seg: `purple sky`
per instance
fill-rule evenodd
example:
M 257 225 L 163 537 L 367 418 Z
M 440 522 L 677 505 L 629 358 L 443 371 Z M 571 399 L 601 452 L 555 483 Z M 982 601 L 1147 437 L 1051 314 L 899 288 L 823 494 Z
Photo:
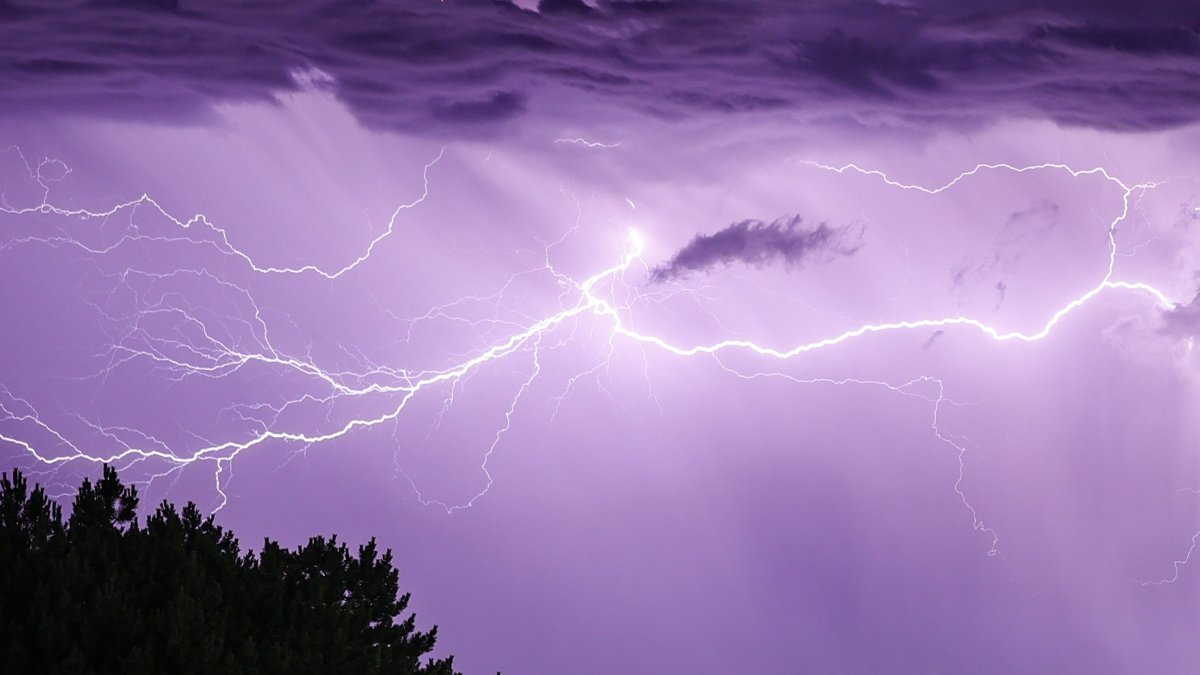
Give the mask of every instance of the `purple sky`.
M 98 0 L 85 3 L 0 1 L 0 149 L 0 247 L 0 458 L 65 494 L 108 459 L 145 490 L 144 502 L 196 500 L 252 547 L 266 535 L 291 545 L 322 532 L 392 546 L 421 625 L 440 624 L 439 646 L 465 673 L 1013 673 L 1194 673 L 1200 655 L 1200 568 L 1188 562 L 1200 536 L 1200 359 L 1192 347 L 1200 326 L 1200 10 L 1185 3 L 901 2 L 548 2 L 305 0 L 291 3 Z

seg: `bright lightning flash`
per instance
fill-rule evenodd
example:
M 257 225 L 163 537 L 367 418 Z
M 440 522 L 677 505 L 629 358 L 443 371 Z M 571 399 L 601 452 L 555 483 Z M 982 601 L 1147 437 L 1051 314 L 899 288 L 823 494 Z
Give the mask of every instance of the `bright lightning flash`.
M 448 408 L 459 382 L 484 365 L 528 353 L 531 365 L 510 403 L 479 465 L 485 481 L 476 495 L 458 504 L 425 497 L 414 481 L 398 467 L 422 502 L 452 512 L 472 506 L 494 484 L 487 463 L 509 430 L 522 399 L 542 372 L 542 352 L 571 338 L 571 324 L 584 317 L 596 317 L 606 325 L 608 348 L 590 368 L 571 377 L 559 401 L 580 380 L 606 366 L 618 339 L 681 358 L 708 357 L 728 373 L 744 379 L 783 378 L 797 382 L 878 387 L 929 402 L 933 435 L 957 453 L 959 472 L 953 490 L 970 515 L 973 527 L 990 539 L 989 556 L 997 553 L 998 535 L 984 523 L 961 489 L 967 444 L 938 428 L 942 406 L 951 405 L 940 379 L 928 375 L 900 384 L 866 380 L 800 379 L 775 371 L 746 372 L 727 366 L 721 355 L 738 350 L 785 362 L 871 334 L 924 329 L 968 328 L 997 341 L 1033 342 L 1045 338 L 1063 318 L 1106 291 L 1131 291 L 1145 295 L 1165 310 L 1176 306 L 1167 294 L 1147 283 L 1114 279 L 1117 254 L 1116 228 L 1129 215 L 1131 199 L 1157 186 L 1153 181 L 1128 185 L 1101 168 L 1078 170 L 1062 164 L 1031 165 L 980 164 L 937 187 L 901 183 L 874 169 L 808 163 L 819 170 L 882 180 L 892 188 L 938 195 L 983 172 L 1065 172 L 1073 177 L 1099 176 L 1121 191 L 1123 208 L 1108 224 L 1109 259 L 1106 273 L 1094 285 L 1061 306 L 1034 332 L 1011 331 L 968 316 L 948 316 L 859 325 L 814 341 L 783 347 L 769 346 L 744 337 L 705 344 L 678 344 L 634 328 L 629 315 L 630 299 L 640 298 L 639 285 L 626 281 L 627 275 L 647 272 L 642 258 L 647 242 L 638 230 L 629 229 L 622 254 L 614 263 L 579 281 L 559 272 L 551 262 L 551 251 L 563 238 L 546 246 L 543 265 L 512 277 L 549 272 L 563 290 L 557 312 L 520 321 L 489 320 L 509 331 L 506 336 L 442 369 L 414 370 L 366 361 L 357 371 L 327 370 L 309 356 L 285 353 L 274 345 L 267 321 L 247 289 L 204 265 L 161 272 L 126 268 L 112 280 L 119 287 L 134 283 L 191 279 L 212 283 L 244 301 L 251 311 L 240 320 L 254 337 L 250 346 L 224 336 L 205 312 L 170 293 L 148 294 L 133 314 L 110 317 L 128 328 L 109 345 L 101 378 L 133 362 L 149 363 L 176 378 L 222 378 L 254 365 L 300 376 L 315 388 L 280 402 L 237 407 L 236 414 L 256 428 L 248 438 L 206 440 L 201 448 L 184 453 L 139 430 L 83 420 L 94 432 L 116 444 L 113 452 L 97 453 L 81 448 L 43 419 L 33 403 L 0 386 L 0 420 L 28 433 L 0 433 L 0 440 L 17 447 L 49 472 L 74 462 L 111 463 L 125 469 L 137 466 L 154 480 L 175 476 L 189 465 L 211 464 L 220 510 L 227 502 L 226 491 L 236 457 L 272 442 L 292 447 L 299 454 L 314 446 L 398 420 L 417 396 L 449 384 Z M 369 260 L 379 243 L 392 235 L 399 215 L 420 205 L 429 194 L 429 172 L 442 157 L 441 152 L 425 166 L 421 196 L 396 208 L 383 232 L 369 241 L 358 256 L 342 265 L 283 267 L 260 263 L 232 244 L 227 233 L 202 214 L 177 219 L 147 194 L 100 211 L 60 207 L 50 202 L 49 167 L 65 175 L 70 169 L 53 159 L 31 165 L 17 148 L 12 148 L 42 190 L 42 202 L 21 208 L 0 203 L 0 212 L 13 219 L 41 216 L 105 223 L 121 214 L 129 214 L 131 226 L 117 241 L 92 245 L 60 228 L 55 235 L 27 235 L 0 242 L 0 252 L 31 245 L 77 248 L 89 256 L 107 256 L 133 244 L 190 244 L 232 260 L 251 273 L 262 275 L 315 275 L 334 282 Z M 288 418 L 290 409 L 312 405 L 328 407 L 345 400 L 387 401 L 377 413 L 355 416 L 323 432 L 304 431 Z M 432 309 L 411 323 L 443 317 L 478 327 L 484 323 L 455 313 L 465 302 L 502 302 L 506 287 L 487 297 L 470 297 Z M 174 226 L 175 233 L 150 234 L 131 224 L 133 212 L 148 208 Z M 155 321 L 166 318 L 177 320 L 188 333 L 157 334 Z M 554 141 L 603 148 L 617 147 L 576 138 Z

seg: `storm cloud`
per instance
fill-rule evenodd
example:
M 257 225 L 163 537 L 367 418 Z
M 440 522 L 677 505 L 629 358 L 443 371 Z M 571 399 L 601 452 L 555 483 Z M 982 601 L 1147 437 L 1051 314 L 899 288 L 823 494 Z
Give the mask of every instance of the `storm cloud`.
M 771 222 L 745 220 L 734 223 L 716 233 L 697 235 L 667 261 L 651 271 L 652 282 L 662 282 L 708 270 L 719 265 L 747 264 L 756 266 L 780 261 L 793 266 L 854 254 L 861 246 L 861 228 L 852 233 L 849 226 L 835 228 L 822 223 L 811 229 L 804 228 L 802 218 L 797 215 Z
M 391 2 L 380 0 L 298 0 L 286 3 L 213 3 L 196 0 L 102 0 L 74 2 L 0 0 L 0 111 L 18 115 L 36 111 L 167 121 L 204 120 L 217 104 L 234 101 L 272 101 L 313 81 L 296 75 L 320 71 L 330 91 L 369 127 L 448 135 L 492 134 L 513 129 L 525 119 L 580 124 L 605 121 L 615 110 L 667 120 L 781 111 L 815 120 L 922 128 L 975 125 L 1003 118 L 1045 118 L 1064 124 L 1111 129 L 1157 129 L 1187 124 L 1200 117 L 1200 5 L 1153 0 L 1128 10 L 1097 1 L 1060 2 L 1055 10 L 1033 1 L 964 3 L 938 1 L 817 3 L 776 0 L 609 0 L 588 4 L 575 0 L 543 2 L 538 12 L 503 1 Z

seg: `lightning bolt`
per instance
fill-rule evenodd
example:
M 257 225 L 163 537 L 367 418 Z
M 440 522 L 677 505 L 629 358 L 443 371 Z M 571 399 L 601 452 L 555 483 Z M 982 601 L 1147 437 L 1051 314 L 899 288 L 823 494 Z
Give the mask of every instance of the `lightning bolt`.
M 1180 578 L 1181 568 L 1188 564 L 1200 541 L 1200 531 L 1198 531 L 1191 537 L 1190 546 L 1182 559 L 1174 561 L 1172 565 L 1173 569 L 1172 576 L 1158 580 L 1138 582 L 1143 586 L 1161 586 L 1175 583 Z
M 579 145 L 591 149 L 614 149 L 621 146 L 621 142 L 609 143 L 591 141 L 581 137 L 573 138 L 559 138 L 554 140 L 554 144 L 568 144 Z
M 781 378 L 804 385 L 877 387 L 928 403 L 933 436 L 957 456 L 958 475 L 952 489 L 971 518 L 972 527 L 990 540 L 988 555 L 996 555 L 999 537 L 986 525 L 962 489 L 968 443 L 939 428 L 943 406 L 953 405 L 940 378 L 925 375 L 903 383 L 855 379 L 802 379 L 777 371 L 747 371 L 729 366 L 722 356 L 739 351 L 783 363 L 872 334 L 931 329 L 969 328 L 995 341 L 1032 342 L 1045 338 L 1064 318 L 1108 290 L 1143 294 L 1164 310 L 1177 307 L 1166 293 L 1145 282 L 1114 279 L 1118 249 L 1115 230 L 1130 214 L 1131 200 L 1160 184 L 1151 181 L 1128 185 L 1103 168 L 1077 170 L 1063 164 L 980 164 L 932 188 L 898 181 L 878 170 L 804 162 L 818 170 L 878 180 L 895 189 L 938 195 L 983 172 L 1064 172 L 1075 178 L 1098 175 L 1122 192 L 1122 210 L 1108 223 L 1109 259 L 1104 277 L 1049 315 L 1039 329 L 1029 332 L 1008 330 L 969 316 L 954 315 L 858 325 L 817 340 L 785 346 L 766 345 L 748 338 L 731 338 L 709 343 L 681 344 L 634 328 L 629 310 L 634 302 L 651 302 L 650 292 L 628 278 L 645 279 L 649 269 L 643 260 L 646 242 L 638 230 L 629 229 L 618 259 L 580 281 L 557 270 L 550 252 L 578 228 L 580 223 L 546 246 L 542 265 L 518 273 L 492 295 L 464 297 L 407 320 L 407 340 L 414 327 L 426 321 L 447 320 L 470 326 L 488 344 L 444 367 L 411 369 L 377 363 L 346 350 L 361 366 L 355 370 L 329 370 L 310 355 L 296 355 L 276 347 L 264 315 L 248 288 L 201 265 L 162 272 L 126 268 L 118 273 L 103 273 L 115 290 L 129 291 L 137 300 L 134 310 L 118 314 L 99 301 L 92 305 L 122 330 L 104 353 L 105 365 L 87 377 L 102 378 L 131 363 L 149 363 L 172 379 L 223 378 L 253 366 L 297 376 L 307 384 L 304 391 L 276 402 L 236 405 L 226 410 L 250 430 L 245 438 L 199 439 L 201 446 L 187 453 L 139 430 L 79 419 L 87 428 L 116 447 L 112 452 L 88 452 L 46 422 L 31 402 L 0 386 L 0 420 L 26 431 L 22 434 L 0 432 L 0 441 L 10 443 L 49 471 L 76 462 L 111 463 L 127 471 L 135 466 L 151 475 L 147 482 L 178 477 L 185 467 L 210 462 L 220 510 L 230 501 L 226 492 L 237 456 L 275 442 L 294 449 L 290 457 L 303 456 L 310 448 L 368 429 L 396 423 L 419 395 L 448 388 L 442 411 L 448 410 L 465 379 L 488 364 L 528 357 L 528 367 L 481 459 L 482 487 L 468 500 L 454 503 L 427 496 L 397 461 L 397 473 L 406 479 L 421 503 L 450 513 L 473 506 L 495 483 L 487 463 L 510 430 L 519 409 L 543 371 L 543 355 L 575 340 L 585 317 L 603 326 L 606 347 L 588 367 L 567 379 L 554 410 L 582 378 L 594 377 L 610 364 L 618 340 L 680 358 L 707 358 L 729 375 L 744 379 Z M 93 245 L 66 233 L 14 237 L 0 244 L 0 251 L 33 245 L 73 247 L 98 259 L 132 244 L 187 243 L 238 263 L 245 271 L 260 275 L 313 275 L 335 282 L 370 259 L 381 241 L 393 235 L 399 215 L 422 204 L 430 193 L 430 172 L 444 156 L 444 149 L 423 166 L 421 195 L 394 209 L 384 231 L 368 241 L 358 256 L 342 265 L 289 267 L 260 263 L 231 243 L 228 233 L 200 213 L 184 220 L 172 215 L 147 193 L 98 212 L 52 204 L 50 167 L 65 175 L 71 170 L 58 160 L 27 161 L 18 148 L 12 148 L 42 191 L 41 203 L 23 207 L 0 204 L 0 213 L 13 218 L 51 216 L 77 221 L 106 223 L 120 214 L 129 213 L 130 225 L 116 241 Z M 506 291 L 520 278 L 547 274 L 559 288 L 558 310 L 539 317 L 513 312 L 500 319 Z M 218 320 L 212 309 L 192 304 L 170 285 L 184 282 L 214 285 L 244 309 Z M 326 412 L 327 430 L 299 431 L 289 419 L 313 406 Z M 149 207 L 176 230 L 172 233 L 145 232 L 133 222 L 134 213 Z M 343 401 L 358 401 L 377 411 L 334 421 Z M 475 305 L 496 307 L 491 318 L 464 317 L 459 310 Z M 554 141 L 603 148 L 617 147 L 576 138 Z M 242 339 L 231 338 L 224 319 L 243 329 Z M 166 335 L 156 327 L 165 324 L 174 326 Z M 1176 564 L 1176 575 L 1192 554 Z M 502 338 L 491 338 L 497 330 L 508 331 Z M 677 290 L 697 296 L 697 289 Z

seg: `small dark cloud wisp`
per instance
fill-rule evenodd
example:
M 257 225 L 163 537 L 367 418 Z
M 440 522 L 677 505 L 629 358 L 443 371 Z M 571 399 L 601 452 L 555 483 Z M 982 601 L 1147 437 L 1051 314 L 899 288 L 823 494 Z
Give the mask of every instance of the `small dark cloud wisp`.
M 862 230 L 848 226 L 834 227 L 822 223 L 813 228 L 804 228 L 801 216 L 792 216 L 771 222 L 748 220 L 736 222 L 712 234 L 698 234 L 669 259 L 651 271 L 651 282 L 659 283 L 710 270 L 719 265 L 727 266 L 737 264 L 759 266 L 780 261 L 792 267 L 852 255 L 861 248 Z

